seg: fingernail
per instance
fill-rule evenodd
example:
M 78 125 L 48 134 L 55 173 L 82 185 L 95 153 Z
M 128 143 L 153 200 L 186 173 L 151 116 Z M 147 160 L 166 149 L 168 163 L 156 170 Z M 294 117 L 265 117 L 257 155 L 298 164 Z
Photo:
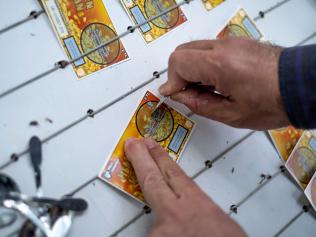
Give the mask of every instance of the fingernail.
M 164 84 L 160 86 L 158 90 L 161 95 L 166 95 L 167 90 L 165 84 Z
M 146 138 L 144 141 L 144 142 L 148 149 L 151 149 L 155 147 L 156 145 L 157 147 L 157 143 L 151 138 Z
M 132 138 L 127 138 L 124 143 L 125 146 L 129 146 L 128 145 L 136 140 L 136 138 L 130 137 Z

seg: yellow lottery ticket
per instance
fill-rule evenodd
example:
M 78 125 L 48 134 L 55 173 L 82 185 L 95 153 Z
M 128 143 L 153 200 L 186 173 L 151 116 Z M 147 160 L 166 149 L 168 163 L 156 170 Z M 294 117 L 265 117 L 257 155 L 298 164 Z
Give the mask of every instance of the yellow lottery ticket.
M 124 141 L 131 137 L 140 138 L 149 136 L 156 140 L 169 154 L 170 158 L 177 162 L 179 159 L 194 129 L 194 122 L 174 109 L 165 104 L 163 104 L 152 113 L 159 101 L 159 99 L 151 93 L 147 91 L 130 121 L 114 150 L 110 155 L 107 160 L 99 175 L 99 178 L 119 189 L 142 202 L 145 201 L 133 169 L 129 161 L 126 159 L 124 151 Z
M 281 158 L 286 162 L 291 153 L 294 148 L 295 147 L 303 132 L 302 130 L 295 129 L 294 127 L 290 126 L 289 127 L 273 130 L 269 130 L 269 134 Z
M 312 205 L 312 206 L 316 212 L 316 171 L 315 173 L 304 192 L 308 199 Z
M 219 39 L 225 38 L 230 36 L 245 37 L 261 41 L 262 40 L 264 40 L 263 34 L 261 33 L 257 27 L 254 22 L 248 15 L 244 9 L 240 9 L 230 20 L 229 22 L 224 28 L 218 35 L 217 38 L 221 38 Z
M 219 5 L 225 1 L 226 0 L 202 0 L 203 3 L 206 9 L 210 11 L 211 10 Z
M 74 59 L 83 54 L 91 50 L 117 36 L 117 33 L 105 7 L 102 0 L 42 0 L 42 2 L 51 22 L 61 44 L 70 60 Z M 122 61 L 128 59 L 128 55 L 120 40 L 116 40 L 110 44 L 101 48 L 86 56 L 77 60 L 73 63 L 73 67 L 77 76 L 80 78 L 117 63 Z
M 305 189 L 315 173 L 316 169 L 316 138 L 311 131 L 305 131 L 302 135 L 300 139 L 295 147 L 292 152 L 285 165 L 285 166 L 294 178 L 303 189 Z
M 140 24 L 153 17 L 160 14 L 166 10 L 177 4 L 174 0 L 121 0 L 121 1 L 129 15 L 135 24 Z M 143 25 L 139 28 L 142 35 L 146 42 L 149 43 L 165 34 L 183 23 L 187 20 L 184 14 L 179 7 Z

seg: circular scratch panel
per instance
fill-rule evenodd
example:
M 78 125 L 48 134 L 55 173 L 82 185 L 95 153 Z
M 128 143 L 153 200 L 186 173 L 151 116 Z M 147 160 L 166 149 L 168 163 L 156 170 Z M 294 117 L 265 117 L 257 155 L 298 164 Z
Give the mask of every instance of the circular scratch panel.
M 138 110 L 136 116 L 136 126 L 139 133 L 144 137 L 151 135 L 152 138 L 158 142 L 160 142 L 168 138 L 171 134 L 173 130 L 174 124 L 174 120 L 172 115 L 170 111 L 166 106 L 162 105 L 153 113 L 152 112 L 155 108 L 157 102 L 149 101 L 141 106 Z
M 291 160 L 291 165 L 296 177 L 301 183 L 306 184 L 310 181 L 316 169 L 316 157 L 315 155 L 309 148 L 305 147 L 301 147 L 296 150 L 295 151 Z
M 229 25 L 225 28 L 224 35 L 226 37 L 249 37 L 249 34 L 246 32 L 247 31 L 240 26 L 235 24 L 231 24 Z
M 92 23 L 85 27 L 85 28 L 82 32 L 80 40 L 82 49 L 84 53 L 85 53 L 106 42 L 110 40 L 115 37 L 116 37 L 116 33 L 109 27 L 103 24 L 99 23 Z M 110 64 L 116 60 L 119 55 L 120 49 L 120 43 L 118 39 L 108 45 L 100 48 L 86 56 L 95 63 L 103 65 Z
M 149 19 L 159 14 L 177 4 L 174 0 L 145 0 L 144 5 L 145 14 L 146 14 L 148 19 Z M 152 21 L 152 25 L 153 24 L 159 28 L 165 29 L 169 29 L 174 27 L 177 23 L 179 19 L 179 9 L 177 8 L 159 17 Z

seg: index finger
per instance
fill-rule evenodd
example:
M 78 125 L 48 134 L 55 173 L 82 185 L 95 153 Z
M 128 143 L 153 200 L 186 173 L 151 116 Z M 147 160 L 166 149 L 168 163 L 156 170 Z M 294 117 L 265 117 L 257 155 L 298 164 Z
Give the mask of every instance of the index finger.
M 189 42 L 179 45 L 176 49 L 177 52 L 177 50 L 188 49 L 195 49 L 204 50 L 213 49 L 218 42 L 218 40 L 198 40 Z
M 131 138 L 126 140 L 124 146 L 126 155 L 128 159 L 132 164 L 136 174 L 137 178 L 145 197 L 147 202 L 154 209 L 164 205 L 168 205 L 172 201 L 176 199 L 176 195 L 172 191 L 165 181 L 159 169 L 150 154 L 145 144 L 140 140 Z
M 169 186 L 171 187 L 172 191 L 176 194 L 178 198 L 185 196 L 189 196 L 193 193 L 199 192 L 199 189 L 192 179 L 188 177 L 176 162 L 172 160 L 167 152 L 156 142 L 150 138 L 146 138 L 144 142 L 157 165 Z
M 201 83 L 202 85 L 215 86 L 216 88 L 216 80 L 220 72 L 220 67 L 219 63 L 215 59 L 212 50 L 186 49 L 181 49 L 183 50 L 178 50 L 172 53 L 169 59 L 168 75 L 168 79 L 166 83 L 162 85 L 159 89 L 160 94 L 167 96 L 172 95 L 183 90 L 187 84 L 192 83 Z

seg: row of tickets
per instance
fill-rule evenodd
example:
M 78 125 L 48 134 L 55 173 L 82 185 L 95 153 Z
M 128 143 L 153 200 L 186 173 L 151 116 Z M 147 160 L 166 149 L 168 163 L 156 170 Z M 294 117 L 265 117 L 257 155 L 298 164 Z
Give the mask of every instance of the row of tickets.
M 86 76 L 112 65 L 128 60 L 129 56 L 121 41 L 117 39 L 113 42 L 90 53 L 83 57 L 81 55 L 86 54 L 100 45 L 104 44 L 118 36 L 117 33 L 106 8 L 102 0 L 41 0 L 42 5 L 47 13 L 48 16 L 60 43 L 68 56 L 69 60 L 75 60 L 72 66 L 78 78 Z M 160 14 L 176 5 L 176 0 L 120 0 L 129 16 L 135 25 L 143 23 L 155 16 Z M 150 43 L 188 20 L 180 8 L 175 9 L 139 27 L 139 30 L 146 42 Z M 203 0 L 205 7 L 209 10 L 224 2 L 224 0 Z
M 286 168 L 293 177 L 298 184 L 303 189 L 306 196 L 315 210 L 316 210 L 316 137 L 315 132 L 311 131 L 305 131 L 296 129 L 291 126 L 286 128 L 275 130 L 269 131 L 270 136 L 282 160 L 285 164 Z
M 124 149 L 124 142 L 127 138 L 132 137 L 140 138 L 149 136 L 155 140 L 167 151 L 169 155 L 175 162 L 179 162 L 180 157 L 184 150 L 194 129 L 195 123 L 189 118 L 166 104 L 162 104 L 154 113 L 152 113 L 160 99 L 148 91 L 147 91 L 138 106 L 114 149 L 107 158 L 104 165 L 99 174 L 99 178 L 141 202 L 146 203 L 145 198 L 137 181 L 133 168 L 125 156 Z M 218 34 L 217 38 L 224 38 L 230 36 L 242 36 L 259 40 L 263 39 L 262 33 L 258 29 L 243 9 L 240 9 L 230 20 L 224 28 Z

